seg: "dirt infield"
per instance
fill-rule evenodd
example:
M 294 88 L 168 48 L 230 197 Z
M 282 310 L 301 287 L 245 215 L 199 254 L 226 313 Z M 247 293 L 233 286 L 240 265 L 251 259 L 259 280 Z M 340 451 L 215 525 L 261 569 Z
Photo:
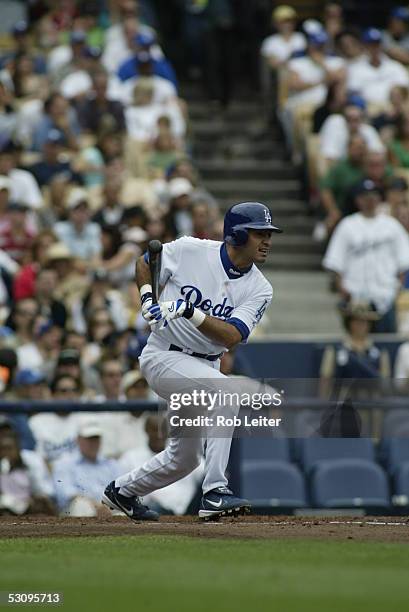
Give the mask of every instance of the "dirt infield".
M 370 517 L 358 518 L 327 517 L 323 518 L 282 516 L 261 516 L 243 517 L 236 519 L 223 519 L 216 523 L 203 523 L 192 517 L 162 517 L 158 523 L 133 523 L 127 518 L 118 516 L 104 519 L 82 518 L 30 517 L 0 517 L 0 538 L 13 537 L 62 537 L 85 536 L 151 535 L 181 535 L 195 537 L 252 539 L 253 538 L 265 539 L 308 538 L 334 540 L 348 540 L 409 543 L 409 517 Z

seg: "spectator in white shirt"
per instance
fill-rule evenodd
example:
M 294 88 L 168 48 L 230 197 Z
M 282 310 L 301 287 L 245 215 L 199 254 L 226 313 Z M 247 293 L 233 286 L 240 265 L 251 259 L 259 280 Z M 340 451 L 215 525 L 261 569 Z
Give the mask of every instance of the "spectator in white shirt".
M 65 412 L 45 413 L 38 413 L 30 418 L 29 424 L 34 436 L 36 444 L 36 450 L 44 459 L 50 465 L 64 455 L 72 453 L 77 447 L 76 442 L 78 426 L 78 414 Z M 58 402 L 76 402 L 80 401 L 80 383 L 78 379 L 66 374 L 56 376 L 51 386 L 53 396 L 53 400 L 56 400 L 56 410 L 58 410 Z
M 373 304 L 381 317 L 374 325 L 373 331 L 379 333 L 396 333 L 396 322 L 395 301 L 405 273 L 409 268 L 409 236 L 400 223 L 391 217 L 377 211 L 380 200 L 375 183 L 366 178 L 356 189 L 356 202 L 359 212 L 344 218 L 335 229 L 327 249 L 323 262 L 324 267 L 335 273 L 337 289 L 344 299 L 363 300 Z
M 365 101 L 359 96 L 351 94 L 344 108 L 343 114 L 335 114 L 328 117 L 325 121 L 320 131 L 320 152 L 328 164 L 346 157 L 349 140 L 355 135 L 359 134 L 364 140 L 368 151 L 380 153 L 384 152 L 385 148 L 375 128 L 365 122 Z
M 404 66 L 400 63 L 387 57 L 383 52 L 382 41 L 382 33 L 378 30 L 374 28 L 369 28 L 363 33 L 362 40 L 365 44 L 365 48 L 366 54 L 361 60 L 348 67 L 348 89 L 352 91 L 357 92 L 366 100 L 367 104 L 379 106 L 386 106 L 389 100 L 391 88 L 397 85 L 409 86 L 409 75 Z
M 21 449 L 16 435 L 10 432 L 0 435 L 0 512 L 6 510 L 16 515 L 42 513 L 51 514 L 55 513 L 53 501 L 54 490 L 51 479 L 41 458 L 35 452 Z
M 303 57 L 297 58 L 290 61 L 288 65 L 289 71 L 288 81 L 289 95 L 286 108 L 295 109 L 298 105 L 306 103 L 316 107 L 324 102 L 326 97 L 328 84 L 341 79 L 345 76 L 344 67 L 344 62 L 340 57 L 328 56 L 325 55 L 325 45 L 328 41 L 328 37 L 324 31 L 319 31 L 308 36 L 308 41 L 307 54 Z
M 31 209 L 39 209 L 43 204 L 43 198 L 37 182 L 33 175 L 29 171 L 17 168 L 17 152 L 18 148 L 10 139 L 2 144 L 0 151 L 0 175 L 7 176 L 9 180 L 9 196 L 10 200 L 24 204 Z
M 286 64 L 293 54 L 304 50 L 306 46 L 305 36 L 301 33 L 295 31 L 297 15 L 295 9 L 286 5 L 280 5 L 273 12 L 273 22 L 277 33 L 269 36 L 263 41 L 261 48 L 261 55 L 267 61 L 269 66 L 274 69 Z
M 308 36 L 307 54 L 303 57 L 293 59 L 288 62 L 288 69 L 287 84 L 289 94 L 284 109 L 280 112 L 280 117 L 285 134 L 288 150 L 293 152 L 294 161 L 300 153 L 297 149 L 297 141 L 299 136 L 295 122 L 296 114 L 301 109 L 313 114 L 314 110 L 324 103 L 330 85 L 337 81 L 345 79 L 344 62 L 340 57 L 326 56 L 325 47 L 328 41 L 328 37 L 322 29 Z

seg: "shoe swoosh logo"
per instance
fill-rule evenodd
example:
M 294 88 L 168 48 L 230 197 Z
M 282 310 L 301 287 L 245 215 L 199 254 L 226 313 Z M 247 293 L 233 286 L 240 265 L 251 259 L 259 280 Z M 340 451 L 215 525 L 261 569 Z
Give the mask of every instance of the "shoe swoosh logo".
M 220 508 L 223 502 L 222 498 L 221 500 L 220 498 L 219 502 L 215 502 L 208 500 L 207 499 L 207 503 L 208 503 L 214 506 L 215 507 Z
M 133 514 L 133 509 L 128 509 L 121 504 L 116 500 L 114 502 L 120 510 L 124 512 L 127 516 L 132 516 Z

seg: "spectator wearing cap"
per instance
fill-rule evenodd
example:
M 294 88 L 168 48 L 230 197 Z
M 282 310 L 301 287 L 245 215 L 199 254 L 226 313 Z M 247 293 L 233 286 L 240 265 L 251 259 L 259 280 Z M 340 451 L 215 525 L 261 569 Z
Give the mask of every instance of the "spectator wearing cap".
M 92 75 L 92 88 L 85 98 L 77 104 L 77 111 L 80 124 L 84 132 L 88 132 L 96 134 L 102 131 L 122 132 L 125 128 L 125 122 L 122 102 L 110 98 L 107 93 L 108 83 L 108 76 L 101 68 Z
M 58 222 L 55 227 L 55 232 L 57 236 L 67 247 L 71 255 L 89 262 L 94 258 L 100 255 L 102 248 L 100 227 L 95 223 L 90 221 L 91 215 L 89 207 L 87 192 L 80 188 L 73 188 L 67 199 L 66 204 L 68 212 L 68 220 Z
M 153 91 L 153 103 L 166 107 L 170 104 L 174 104 L 178 102 L 178 95 L 177 90 L 172 82 L 154 73 L 154 68 L 151 53 L 139 53 L 140 61 L 138 75 L 125 81 L 121 81 L 117 76 L 112 76 L 109 81 L 108 89 L 108 93 L 111 98 L 120 100 L 125 107 L 132 105 L 133 102 L 134 88 L 140 78 L 148 79 L 152 83 Z
M 54 463 L 53 476 L 58 506 L 60 511 L 71 516 L 105 516 L 106 512 L 100 503 L 101 493 L 107 481 L 114 479 L 118 476 L 119 470 L 116 460 L 105 458 L 101 451 L 101 445 L 103 437 L 103 432 L 98 419 L 94 416 L 92 421 L 88 416 L 81 420 L 78 428 L 77 449 L 68 456 L 63 457 Z
M 121 81 L 125 81 L 139 75 L 140 69 L 140 65 L 148 56 L 153 65 L 153 73 L 156 75 L 168 80 L 177 88 L 178 85 L 175 72 L 170 62 L 164 57 L 159 58 L 151 53 L 150 49 L 155 43 L 155 37 L 150 34 L 144 34 L 139 33 L 134 40 L 139 50 L 133 57 L 121 64 L 118 70 L 118 76 Z
M 22 368 L 16 372 L 13 383 L 12 393 L 15 396 L 17 400 L 32 401 L 37 401 L 49 399 L 49 394 L 45 376 L 39 370 L 27 368 Z M 17 351 L 17 357 L 18 355 L 18 349 Z
M 131 13 L 127 13 L 119 22 L 112 25 L 106 31 L 104 51 L 102 57 L 102 62 L 104 66 L 110 74 L 115 74 L 123 63 L 133 57 L 136 51 L 140 48 L 137 43 L 137 34 L 141 34 L 145 36 L 154 36 L 154 30 L 146 25 L 141 23 L 135 11 Z M 150 48 L 150 53 L 158 59 L 163 58 L 163 51 L 156 41 Z
M 363 138 L 360 134 L 354 134 L 349 140 L 347 157 L 338 161 L 325 173 L 320 182 L 320 197 L 322 205 L 326 214 L 325 224 L 328 232 L 331 232 L 340 219 L 350 212 L 347 207 L 347 198 L 352 187 L 360 180 L 364 179 L 364 160 L 366 152 L 366 144 Z
M 57 129 L 63 134 L 66 147 L 75 151 L 78 149 L 78 140 L 81 130 L 75 110 L 60 93 L 54 91 L 44 103 L 43 114 L 34 129 L 32 139 L 32 148 L 34 151 L 41 152 L 51 129 Z
M 63 96 L 74 104 L 78 104 L 91 92 L 93 85 L 91 74 L 101 70 L 100 59 L 101 55 L 101 51 L 97 48 L 90 47 L 86 46 L 83 50 L 81 57 L 77 60 L 63 69 L 64 76 L 59 83 L 59 91 Z
M 342 114 L 335 114 L 328 117 L 323 124 L 320 131 L 320 152 L 325 160 L 327 167 L 336 161 L 346 157 L 348 146 L 348 142 L 352 136 L 359 134 L 364 140 L 368 151 L 379 153 L 385 152 L 385 148 L 375 128 L 367 123 L 365 119 L 366 104 L 362 97 L 356 95 L 352 95 L 347 98 Z
M 73 29 L 69 36 L 69 45 L 61 45 L 52 49 L 48 56 L 47 65 L 47 73 L 51 75 L 51 77 L 55 83 L 59 83 L 82 59 L 86 48 L 86 32 L 81 29 Z
M 34 232 L 28 227 L 27 218 L 28 207 L 22 203 L 9 201 L 6 213 L 7 223 L 0 227 L 0 249 L 7 253 L 13 259 L 20 264 L 27 263 L 30 250 L 34 237 Z
M 322 396 L 327 397 L 341 394 L 343 389 L 348 390 L 348 396 L 359 392 L 359 384 L 352 388 L 351 379 L 369 379 L 388 378 L 391 373 L 391 366 L 388 352 L 377 347 L 370 338 L 371 329 L 375 322 L 379 320 L 380 316 L 368 302 L 351 301 L 342 301 L 339 305 L 339 310 L 345 332 L 345 337 L 342 342 L 334 346 L 329 346 L 325 349 L 320 366 L 320 391 Z M 366 385 L 366 389 L 371 392 L 371 386 Z M 372 389 L 376 391 L 375 384 Z
M 328 56 L 325 53 L 325 44 L 329 41 L 325 31 L 321 30 L 313 34 L 310 34 L 307 39 L 307 51 L 305 56 L 291 60 L 288 65 L 289 72 L 288 81 L 289 94 L 287 105 L 288 109 L 293 109 L 301 104 L 309 104 L 314 108 L 322 104 L 325 100 L 328 85 L 335 81 L 344 79 L 344 62 L 340 57 Z
M 52 483 L 45 466 L 41 459 L 33 451 L 21 449 L 17 436 L 12 433 L 0 435 L 0 514 L 4 512 L 18 515 L 29 514 L 54 514 L 55 510 L 53 501 L 54 491 Z
M 33 433 L 36 445 L 36 452 L 40 454 L 52 469 L 53 462 L 68 454 L 73 452 L 77 447 L 76 443 L 78 426 L 78 414 L 59 410 L 59 403 L 80 402 L 80 381 L 77 379 L 67 374 L 60 374 L 51 383 L 52 400 L 56 402 L 56 412 L 39 413 L 31 417 L 29 421 L 30 427 Z
M 35 179 L 41 188 L 50 183 L 55 176 L 64 175 L 69 182 L 80 184 L 82 183 L 82 177 L 72 168 L 71 164 L 67 159 L 62 157 L 63 150 L 66 143 L 64 134 L 59 130 L 52 128 L 48 132 L 43 145 L 41 160 L 26 169 L 35 177 Z
M 342 81 L 345 77 L 344 60 L 339 57 L 326 55 L 325 46 L 329 40 L 324 30 L 319 30 L 307 36 L 307 51 L 305 56 L 293 59 L 288 62 L 288 72 L 287 79 L 288 97 L 281 115 L 288 148 L 293 151 L 299 138 L 297 123 L 297 117 L 301 114 L 312 114 L 316 108 L 323 104 L 327 96 L 328 86 L 337 81 Z
M 408 27 L 409 21 L 409 9 L 405 6 L 399 6 L 393 8 L 390 14 L 387 27 L 383 32 L 383 42 L 386 53 L 393 59 L 405 65 L 409 65 L 409 31 Z
M 380 316 L 380 320 L 374 323 L 374 330 L 378 333 L 396 333 L 396 323 L 395 302 L 405 273 L 409 268 L 409 236 L 400 223 L 391 217 L 377 211 L 380 200 L 375 182 L 365 178 L 355 189 L 355 200 L 359 212 L 353 214 L 340 221 L 331 238 L 323 262 L 325 268 L 335 273 L 337 290 L 342 298 L 373 303 Z
M 349 90 L 359 93 L 365 100 L 367 104 L 377 108 L 385 107 L 389 100 L 392 87 L 399 85 L 408 87 L 409 83 L 409 76 L 407 71 L 402 64 L 388 57 L 383 53 L 382 34 L 377 28 L 370 28 L 365 30 L 362 36 L 362 40 L 365 45 L 365 54 L 361 60 L 348 67 L 347 84 Z
M 0 175 L 7 177 L 10 181 L 9 186 L 9 196 L 12 201 L 23 203 L 31 209 L 39 209 L 43 204 L 43 198 L 38 185 L 33 175 L 26 170 L 17 167 L 17 148 L 14 142 L 7 140 L 0 145 Z
M 193 226 L 192 222 L 191 207 L 191 195 L 193 191 L 193 187 L 187 179 L 181 178 L 175 178 L 170 181 L 168 185 L 169 201 L 169 211 L 165 216 L 165 222 L 168 230 L 175 238 L 185 235 L 191 235 Z
M 45 264 L 57 272 L 57 282 L 54 293 L 55 299 L 61 300 L 68 309 L 79 296 L 84 295 L 89 283 L 88 279 L 83 269 L 80 270 L 76 265 L 75 260 L 68 248 L 63 242 L 56 242 L 49 247 L 45 256 Z
M 275 69 L 286 64 L 293 54 L 303 51 L 306 47 L 306 40 L 304 35 L 296 30 L 297 13 L 293 7 L 286 5 L 280 5 L 273 10 L 272 17 L 273 23 L 276 33 L 265 38 L 261 46 L 261 55 L 267 62 L 271 69 Z

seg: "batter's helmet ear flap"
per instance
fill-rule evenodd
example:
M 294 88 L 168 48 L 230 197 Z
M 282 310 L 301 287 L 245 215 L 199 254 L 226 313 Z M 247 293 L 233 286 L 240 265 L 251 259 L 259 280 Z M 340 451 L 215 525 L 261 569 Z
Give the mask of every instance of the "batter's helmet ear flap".
M 233 234 L 234 246 L 243 246 L 247 243 L 248 239 L 248 233 L 247 229 L 237 229 L 232 232 L 234 233 Z

